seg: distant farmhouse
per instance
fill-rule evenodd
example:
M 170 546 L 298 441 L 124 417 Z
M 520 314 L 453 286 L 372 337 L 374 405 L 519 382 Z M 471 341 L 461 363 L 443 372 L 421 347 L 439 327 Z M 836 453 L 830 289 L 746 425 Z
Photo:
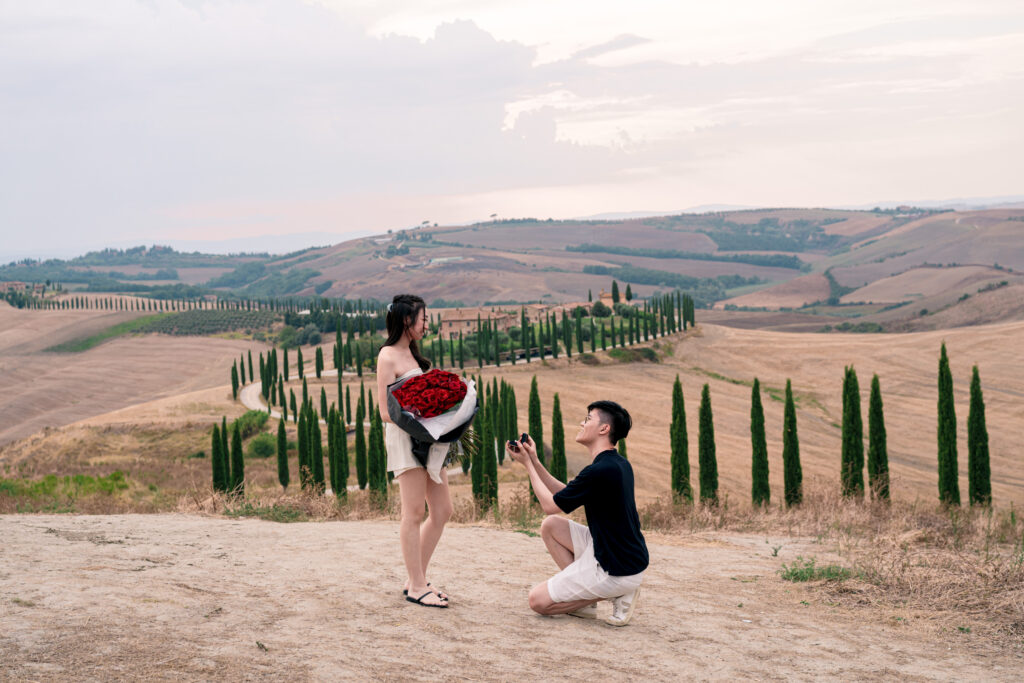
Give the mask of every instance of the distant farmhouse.
M 39 283 L 32 284 L 19 281 L 0 281 L 0 292 L 4 292 L 4 293 L 12 291 L 19 292 L 26 292 L 31 290 L 34 293 L 41 293 L 45 291 L 45 284 Z
M 548 314 L 560 314 L 564 311 L 570 313 L 580 306 L 590 311 L 593 302 L 571 302 L 556 304 L 530 304 L 509 306 L 477 307 L 463 307 L 451 309 L 441 309 L 440 314 L 441 318 L 439 334 L 442 339 L 449 339 L 460 334 L 467 335 L 475 332 L 478 320 L 482 323 L 489 321 L 493 329 L 506 332 L 513 327 L 518 327 L 524 314 L 529 322 L 536 324 L 544 320 Z M 612 309 L 613 305 L 612 294 L 601 289 L 598 300 Z

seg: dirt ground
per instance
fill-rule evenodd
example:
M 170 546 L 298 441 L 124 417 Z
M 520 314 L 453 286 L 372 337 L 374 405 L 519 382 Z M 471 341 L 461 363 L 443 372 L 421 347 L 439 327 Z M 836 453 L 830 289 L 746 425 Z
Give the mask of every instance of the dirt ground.
M 0 575 L 0 678 L 9 680 L 126 679 L 168 680 L 335 679 L 406 680 L 693 680 L 716 679 L 827 680 L 1019 680 L 1024 654 L 993 648 L 981 633 L 935 627 L 927 615 L 904 611 L 888 614 L 832 604 L 818 590 L 779 579 L 780 563 L 825 550 L 810 540 L 703 534 L 680 537 L 648 536 L 652 560 L 632 624 L 618 629 L 597 621 L 535 616 L 525 605 L 528 589 L 554 572 L 541 539 L 512 531 L 470 526 L 448 527 L 431 566 L 431 579 L 452 595 L 452 607 L 445 611 L 411 605 L 400 596 L 403 573 L 395 521 L 288 524 L 170 514 L 111 516 L 2 516 L 3 558 Z M 774 558 L 771 544 L 783 546 Z

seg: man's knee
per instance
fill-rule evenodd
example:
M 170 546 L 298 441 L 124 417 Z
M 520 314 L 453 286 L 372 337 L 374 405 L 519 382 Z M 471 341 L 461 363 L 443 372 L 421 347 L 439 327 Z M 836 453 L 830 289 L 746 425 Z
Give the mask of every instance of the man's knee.
M 541 525 L 541 533 L 543 538 L 554 537 L 556 533 L 567 521 L 563 517 L 556 515 L 548 515 L 543 521 Z
M 547 589 L 547 583 L 545 582 L 534 587 L 529 594 L 529 605 L 530 609 L 539 614 L 545 615 L 549 614 L 549 610 L 553 604 Z

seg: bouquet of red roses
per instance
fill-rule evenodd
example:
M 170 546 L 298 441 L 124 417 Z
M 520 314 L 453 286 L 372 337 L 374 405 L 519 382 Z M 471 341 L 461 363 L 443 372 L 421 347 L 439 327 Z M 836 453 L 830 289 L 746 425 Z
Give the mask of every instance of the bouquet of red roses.
M 472 423 L 478 406 L 475 384 L 472 380 L 468 381 L 453 373 L 434 369 L 424 374 L 401 379 L 388 386 L 387 407 L 392 421 L 411 436 L 413 454 L 425 468 L 431 444 L 436 443 L 450 443 L 459 439 Z
M 393 392 L 401 407 L 417 417 L 432 418 L 447 412 L 461 403 L 466 395 L 468 388 L 459 376 L 450 372 L 434 369 L 424 374 L 413 376 Z

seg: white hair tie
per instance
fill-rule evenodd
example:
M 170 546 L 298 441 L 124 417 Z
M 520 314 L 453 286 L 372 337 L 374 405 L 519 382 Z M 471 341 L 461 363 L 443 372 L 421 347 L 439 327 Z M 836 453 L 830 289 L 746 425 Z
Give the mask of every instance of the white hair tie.
M 393 303 L 389 303 L 387 306 L 387 312 L 390 313 L 392 312 Z

